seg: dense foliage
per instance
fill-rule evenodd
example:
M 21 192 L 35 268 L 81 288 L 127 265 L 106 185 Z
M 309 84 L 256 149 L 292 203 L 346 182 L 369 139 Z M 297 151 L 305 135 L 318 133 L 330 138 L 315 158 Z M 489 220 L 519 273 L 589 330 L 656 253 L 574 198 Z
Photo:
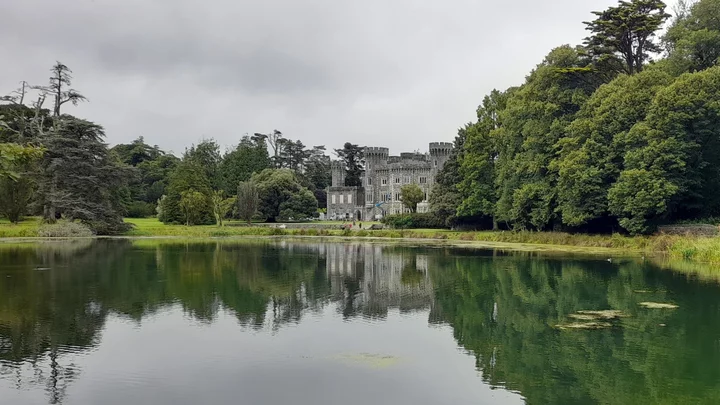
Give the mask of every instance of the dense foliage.
M 72 71 L 59 61 L 51 70 L 49 86 L 35 86 L 22 81 L 20 88 L 0 99 L 0 214 L 17 223 L 24 215 L 41 215 L 48 224 L 64 218 L 58 228 L 78 220 L 98 234 L 116 234 L 129 229 L 122 217 L 148 217 L 157 215 L 164 223 L 223 225 L 224 220 L 234 215 L 249 221 L 259 210 L 267 220 L 312 218 L 317 215 L 318 201 L 324 206 L 326 202 L 326 189 L 330 184 L 330 157 L 326 155 L 324 146 L 305 147 L 301 141 L 288 139 L 279 131 L 242 137 L 238 145 L 223 153 L 215 139 L 204 139 L 188 148 L 180 158 L 148 144 L 140 137 L 128 144 L 119 144 L 110 149 L 104 142 L 104 129 L 100 125 L 65 114 L 60 110 L 68 103 L 74 105 L 87 99 L 72 87 Z M 242 206 L 236 204 L 238 187 L 249 192 L 241 198 Z M 361 148 L 354 144 L 352 160 L 361 156 Z M 51 109 L 44 108 L 45 100 L 52 101 Z
M 623 1 L 605 11 L 595 13 L 597 20 L 586 23 L 591 35 L 581 47 L 565 45 L 552 50 L 519 87 L 491 92 L 477 109 L 477 119 L 460 130 L 455 142 L 457 149 L 439 176 L 430 199 L 432 210 L 449 225 L 542 230 L 572 230 L 606 232 L 621 230 L 635 234 L 652 232 L 659 224 L 713 216 L 720 214 L 720 69 L 717 65 L 720 52 L 720 26 L 717 22 L 720 0 L 701 0 L 690 5 L 682 3 L 661 43 L 654 40 L 667 17 L 664 4 L 656 0 Z M 654 62 L 650 57 L 663 49 L 666 56 Z
M 412 213 L 408 214 L 389 215 L 383 218 L 382 223 L 396 229 L 440 229 L 445 227 L 445 222 L 435 214 L 431 213 Z

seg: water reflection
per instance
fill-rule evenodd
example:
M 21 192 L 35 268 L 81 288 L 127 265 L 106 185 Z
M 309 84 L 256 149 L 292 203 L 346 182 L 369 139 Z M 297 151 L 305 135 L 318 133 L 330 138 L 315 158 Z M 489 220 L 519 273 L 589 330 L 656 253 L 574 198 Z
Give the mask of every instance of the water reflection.
M 225 315 L 234 317 L 236 328 L 262 336 L 281 336 L 285 326 L 306 325 L 317 346 L 332 345 L 328 320 L 338 316 L 349 325 L 360 321 L 371 332 L 402 323 L 391 314 L 424 319 L 425 324 L 450 326 L 456 342 L 473 356 L 482 383 L 520 393 L 528 404 L 659 403 L 720 403 L 720 290 L 716 284 L 682 276 L 638 260 L 613 261 L 552 257 L 450 248 L 416 248 L 370 244 L 323 244 L 285 241 L 184 243 L 148 241 L 103 240 L 0 247 L 0 375 L 12 391 L 43 391 L 48 403 L 73 403 L 72 383 L 83 378 L 83 358 L 102 346 L 109 319 L 126 319 L 142 331 L 145 323 L 174 318 L 167 312 L 179 307 L 191 323 L 208 326 L 223 324 Z M 605 330 L 560 331 L 555 325 L 567 323 L 578 310 L 616 309 L 626 314 Z M 426 351 L 428 367 L 448 368 L 435 345 L 419 346 L 431 332 L 414 331 L 417 341 L 404 343 Z M 679 306 L 673 310 L 643 308 L 639 302 L 670 302 Z M 467 393 L 445 393 L 445 398 L 479 395 L 470 389 Z M 509 398 L 484 397 L 488 403 L 502 403 Z M 433 403 L 428 396 L 419 395 L 418 403 Z M 211 347 L 196 349 L 217 356 Z M 306 340 L 290 350 L 301 352 Z M 175 328 L 190 328 L 177 319 Z M 422 393 L 422 384 L 409 389 Z M 461 372 L 476 378 L 470 369 Z

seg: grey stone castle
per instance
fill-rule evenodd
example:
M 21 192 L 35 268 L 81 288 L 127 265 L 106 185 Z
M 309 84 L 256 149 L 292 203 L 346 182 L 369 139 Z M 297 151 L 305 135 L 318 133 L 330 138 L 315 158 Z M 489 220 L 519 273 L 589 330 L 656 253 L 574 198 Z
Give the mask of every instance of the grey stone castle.
M 361 177 L 362 187 L 345 187 L 345 170 L 342 162 L 336 161 L 331 162 L 332 183 L 327 196 L 327 219 L 370 221 L 388 215 L 410 212 L 403 206 L 401 199 L 401 187 L 407 184 L 417 184 L 425 193 L 425 198 L 418 206 L 418 212 L 427 212 L 429 208 L 428 198 L 435 180 L 436 174 L 443 168 L 453 149 L 453 143 L 440 142 L 429 144 L 429 153 L 403 153 L 399 156 L 389 156 L 389 149 L 382 147 L 364 147 L 365 169 Z

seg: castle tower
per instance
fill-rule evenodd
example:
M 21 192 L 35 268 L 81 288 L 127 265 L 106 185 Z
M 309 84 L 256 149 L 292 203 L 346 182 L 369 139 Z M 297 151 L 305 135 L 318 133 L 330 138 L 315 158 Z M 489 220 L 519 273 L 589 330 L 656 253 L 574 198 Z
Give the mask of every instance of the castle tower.
M 341 187 L 345 186 L 345 167 L 341 161 L 331 161 L 331 170 L 332 180 L 331 187 Z
M 365 147 L 364 149 L 365 167 L 366 173 L 372 172 L 378 165 L 386 163 L 388 159 L 389 153 L 389 149 L 384 147 Z
M 389 156 L 389 149 L 385 147 L 364 147 L 365 170 L 363 184 L 365 188 L 365 202 L 371 207 L 377 202 L 380 194 L 379 188 L 380 186 L 380 182 L 376 175 L 376 169 L 381 166 L 387 163 Z
M 431 160 L 433 167 L 433 171 L 436 173 L 440 171 L 448 160 L 454 148 L 453 143 L 445 142 L 436 142 L 429 144 L 429 148 Z

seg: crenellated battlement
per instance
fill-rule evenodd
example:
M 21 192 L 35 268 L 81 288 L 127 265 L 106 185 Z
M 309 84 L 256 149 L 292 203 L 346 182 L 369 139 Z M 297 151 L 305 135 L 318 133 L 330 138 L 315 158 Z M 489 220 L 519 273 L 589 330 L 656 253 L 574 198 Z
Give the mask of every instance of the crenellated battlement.
M 389 148 L 383 147 L 365 147 L 363 151 L 366 159 L 369 160 L 377 160 L 386 159 L 389 155 Z

